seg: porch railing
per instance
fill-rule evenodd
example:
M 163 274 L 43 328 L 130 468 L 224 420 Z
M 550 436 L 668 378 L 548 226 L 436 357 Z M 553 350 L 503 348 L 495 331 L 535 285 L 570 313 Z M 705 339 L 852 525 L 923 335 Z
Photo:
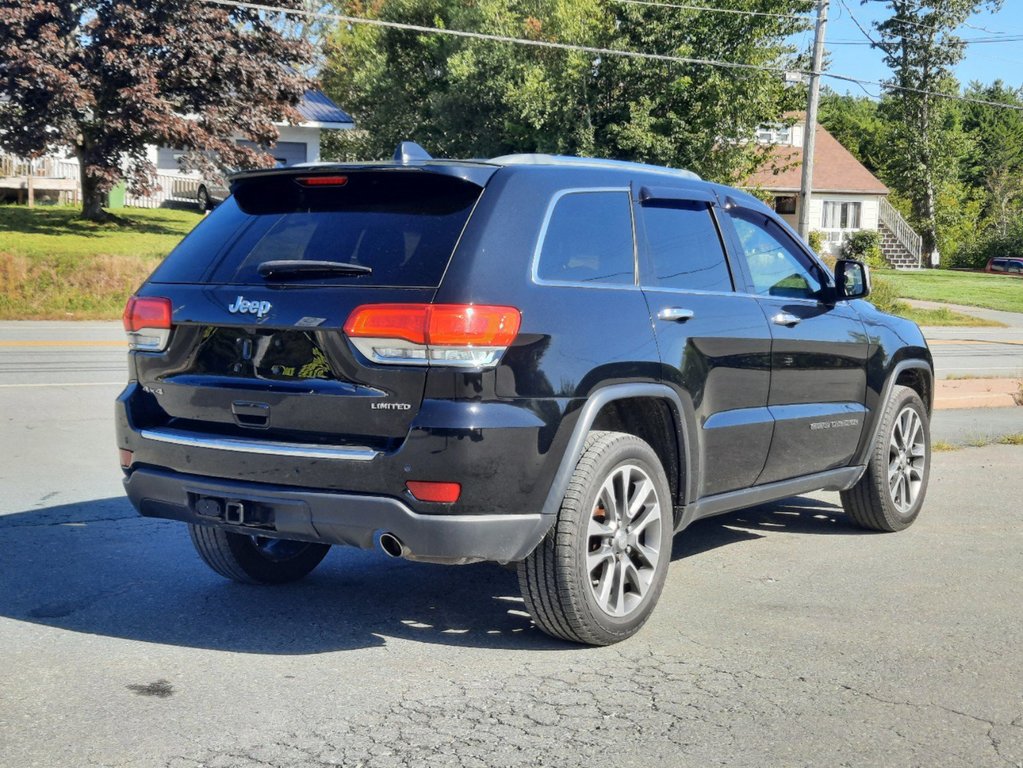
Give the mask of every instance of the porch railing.
M 914 231 L 911 226 L 903 217 L 886 199 L 881 198 L 879 208 L 879 222 L 887 228 L 906 251 L 913 256 L 919 266 L 922 254 L 922 237 Z
M 72 180 L 79 185 L 80 173 L 78 160 L 61 158 L 56 156 L 46 156 L 32 160 L 0 152 L 0 178 L 15 177 L 53 178 Z M 168 201 L 187 203 L 194 202 L 200 181 L 196 178 L 183 177 L 175 174 L 157 173 L 154 178 L 155 190 L 148 196 L 126 194 L 125 204 L 130 207 L 158 208 Z
M 160 208 L 166 201 L 187 202 L 195 202 L 200 179 L 184 177 L 172 174 L 163 174 L 157 173 L 154 178 L 156 189 L 148 195 L 144 196 L 127 194 L 125 204 L 130 207 L 151 208 Z

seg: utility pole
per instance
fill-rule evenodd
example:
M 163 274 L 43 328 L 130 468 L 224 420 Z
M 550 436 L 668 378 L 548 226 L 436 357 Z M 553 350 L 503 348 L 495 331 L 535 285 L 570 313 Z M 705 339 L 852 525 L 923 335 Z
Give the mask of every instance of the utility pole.
M 820 87 L 820 78 L 823 62 L 824 46 L 829 0 L 817 0 L 817 16 L 814 43 L 812 68 L 810 73 L 808 103 L 804 135 L 801 186 L 799 201 L 798 232 L 804 240 L 808 239 L 813 174 L 816 130 Z

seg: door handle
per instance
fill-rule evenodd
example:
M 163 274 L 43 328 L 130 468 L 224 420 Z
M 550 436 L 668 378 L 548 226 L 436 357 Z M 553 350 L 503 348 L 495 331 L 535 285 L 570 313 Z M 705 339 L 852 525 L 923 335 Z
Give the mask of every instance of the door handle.
M 777 325 L 792 327 L 800 323 L 801 318 L 790 313 L 782 311 L 771 318 L 771 322 Z
M 694 318 L 694 312 L 688 309 L 676 307 L 666 307 L 659 311 L 657 317 L 661 320 L 677 322 L 684 322 Z

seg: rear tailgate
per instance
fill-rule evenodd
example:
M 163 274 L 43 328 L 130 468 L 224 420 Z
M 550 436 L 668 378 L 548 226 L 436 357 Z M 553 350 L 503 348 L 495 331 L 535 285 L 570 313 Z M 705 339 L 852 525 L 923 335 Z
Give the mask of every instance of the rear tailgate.
M 376 169 L 327 173 L 308 170 L 243 179 L 235 184 L 234 194 L 193 231 L 156 271 L 138 295 L 170 299 L 173 329 L 166 350 L 134 352 L 137 380 L 158 406 L 159 428 L 288 442 L 366 445 L 383 449 L 405 436 L 421 405 L 426 374 L 424 365 L 383 365 L 366 360 L 346 339 L 342 328 L 356 306 L 379 303 L 429 303 L 483 188 L 459 178 L 416 170 Z M 285 267 L 266 276 L 266 263 L 285 263 Z M 315 261 L 319 272 L 306 270 Z

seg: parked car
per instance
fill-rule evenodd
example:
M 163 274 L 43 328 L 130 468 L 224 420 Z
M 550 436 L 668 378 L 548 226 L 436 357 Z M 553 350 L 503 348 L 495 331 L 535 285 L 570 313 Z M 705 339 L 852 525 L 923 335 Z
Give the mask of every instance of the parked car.
M 201 212 L 209 211 L 224 201 L 230 194 L 227 177 L 231 173 L 225 170 L 224 175 L 218 174 L 211 174 L 203 177 L 200 181 L 196 191 L 196 203 Z
M 989 259 L 984 271 L 996 273 L 1004 273 L 1020 275 L 1023 274 L 1023 257 L 995 257 Z
M 851 522 L 866 529 L 895 532 L 910 525 L 920 513 L 929 477 L 933 360 L 916 324 L 878 312 L 868 301 L 868 269 L 858 261 L 838 261 L 834 276 L 773 211 L 752 196 L 675 169 L 599 160 L 520 154 L 486 161 L 433 160 L 416 146 L 405 146 L 391 163 L 310 166 L 244 173 L 232 179 L 232 195 L 185 238 L 129 301 L 123 318 L 130 343 L 130 381 L 116 402 L 117 439 L 127 495 L 142 515 L 186 522 L 198 553 L 212 570 L 235 581 L 267 585 L 299 579 L 316 567 L 332 544 L 382 549 L 388 556 L 451 564 L 490 561 L 515 565 L 526 606 L 540 630 L 570 641 L 603 645 L 628 638 L 646 622 L 665 583 L 673 535 L 699 519 L 820 489 L 838 491 Z

